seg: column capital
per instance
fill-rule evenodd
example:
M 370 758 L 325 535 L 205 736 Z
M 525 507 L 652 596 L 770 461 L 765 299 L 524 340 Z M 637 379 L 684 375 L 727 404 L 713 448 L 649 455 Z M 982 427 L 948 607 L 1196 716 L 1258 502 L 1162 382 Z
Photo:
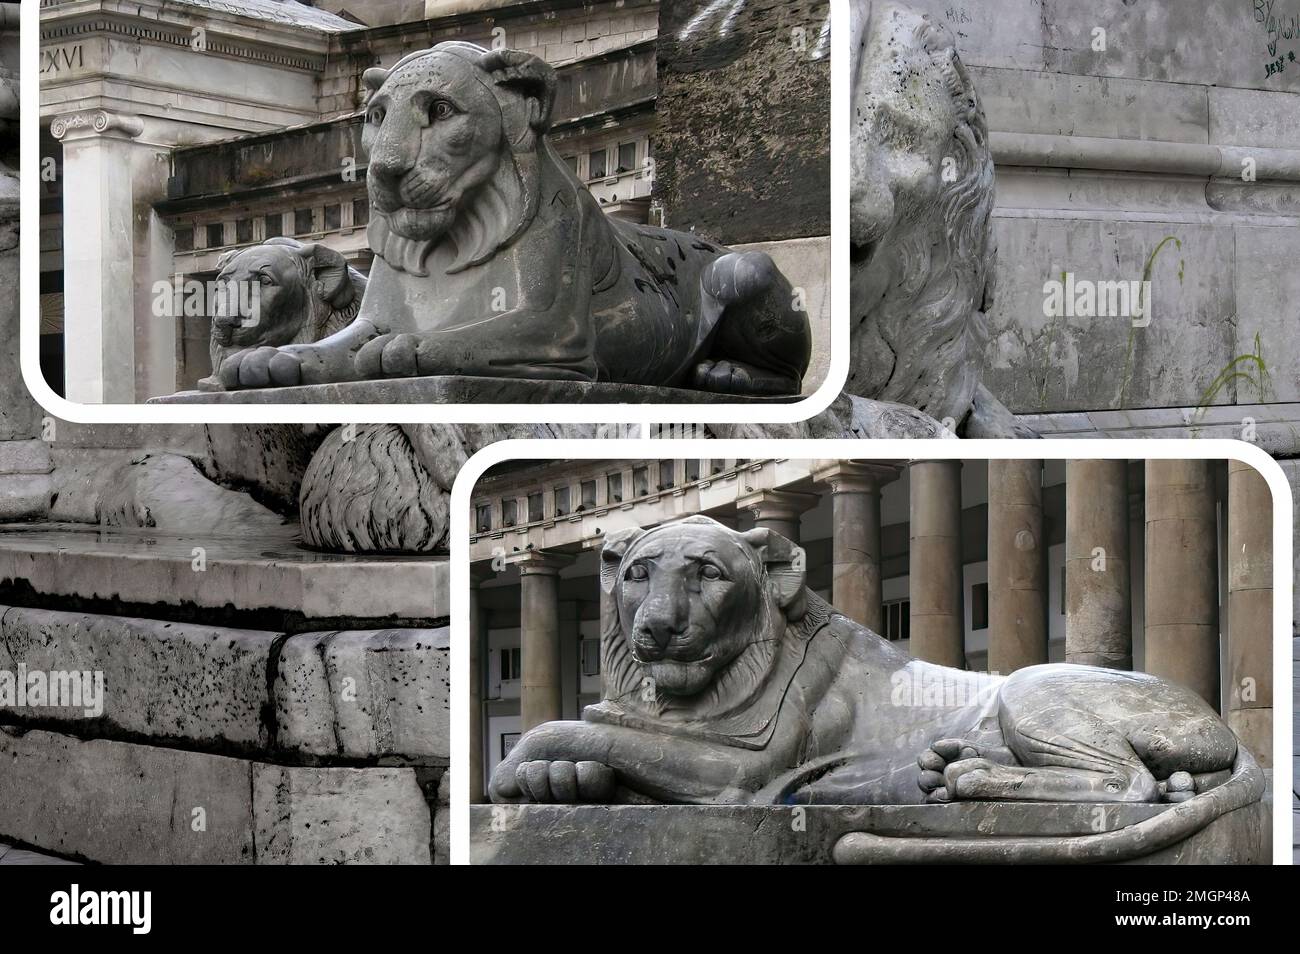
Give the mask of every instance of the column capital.
M 814 465 L 812 475 L 815 482 L 829 484 L 832 494 L 849 493 L 878 493 L 884 485 L 899 478 L 902 466 L 889 464 L 846 460 L 817 460 Z
M 816 507 L 820 499 L 817 494 L 771 489 L 762 489 L 738 496 L 736 503 L 738 509 L 749 510 L 756 519 L 791 520 Z
M 546 551 L 531 549 L 506 555 L 505 560 L 507 565 L 517 566 L 521 576 L 534 575 L 557 575 L 560 570 L 572 564 L 576 558 L 574 555 L 555 551 Z
M 51 134 L 56 140 L 69 141 L 97 136 L 115 136 L 119 138 L 134 139 L 143 133 L 144 122 L 139 116 L 102 109 L 89 109 L 60 115 L 51 122 Z

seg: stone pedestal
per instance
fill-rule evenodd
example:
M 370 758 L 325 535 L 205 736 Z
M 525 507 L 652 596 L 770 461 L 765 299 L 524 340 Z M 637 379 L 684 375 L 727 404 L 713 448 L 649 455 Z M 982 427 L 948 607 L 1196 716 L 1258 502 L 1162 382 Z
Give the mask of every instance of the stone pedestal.
M 19 520 L 45 517 L 49 508 L 53 467 L 48 444 L 41 440 L 0 440 L 0 520 Z
M 1147 460 L 1146 465 L 1146 538 L 1145 671 L 1193 688 L 1218 711 L 1221 699 L 1218 600 L 1218 546 L 1215 488 L 1211 462 L 1202 460 Z
M 149 404 L 403 404 L 531 403 L 536 404 L 614 404 L 675 403 L 768 405 L 795 402 L 802 397 L 749 397 L 683 389 L 639 385 L 458 376 L 428 376 L 330 384 L 233 391 L 188 391 L 150 398 Z
M 1273 717 L 1273 609 L 1272 496 L 1266 481 L 1250 464 L 1228 460 L 1228 650 L 1229 667 L 1226 720 L 1265 768 L 1273 766 L 1272 739 Z
M 1072 460 L 1067 463 L 1066 504 L 1066 662 L 1126 670 L 1132 669 L 1132 639 L 1131 570 L 1129 524 L 1128 462 L 1123 460 Z
M 840 461 L 821 462 L 814 471 L 814 479 L 831 487 L 833 508 L 832 551 L 832 604 L 841 612 L 878 633 L 882 631 L 880 491 L 883 485 L 898 478 L 899 467 Z
M 1146 804 L 1114 805 L 968 802 L 945 805 L 895 806 L 636 806 L 512 805 L 472 806 L 470 818 L 471 862 L 477 864 L 831 864 L 838 841 L 849 832 L 866 832 L 887 840 L 879 857 L 880 863 L 891 863 L 889 848 L 920 838 L 953 839 L 952 862 L 961 863 L 960 846 L 973 841 L 992 846 L 1026 838 L 1062 840 L 1096 837 L 1099 818 L 1109 833 L 1173 810 L 1175 806 Z M 1257 802 L 1227 814 L 1185 840 L 1119 861 L 1126 864 L 1268 864 L 1271 860 L 1271 816 L 1266 803 Z
M 558 595 L 558 575 L 560 570 L 574 561 L 571 555 L 551 552 L 527 551 L 507 557 L 507 562 L 519 568 L 521 589 L 521 731 L 525 732 L 537 725 L 562 719 L 562 657 Z
M 988 465 L 988 562 L 989 648 L 987 669 L 1005 675 L 1026 666 L 1048 662 L 1046 550 L 1043 525 L 1042 460 L 989 460 Z
M 909 585 L 911 654 L 922 660 L 962 669 L 966 667 L 964 640 L 962 555 L 961 550 L 961 462 L 953 460 L 912 461 L 909 469 L 910 513 Z
M 756 526 L 769 529 L 796 543 L 800 542 L 800 518 L 803 513 L 814 508 L 820 500 L 816 495 L 782 490 L 763 490 L 737 498 L 737 508 L 750 511 Z

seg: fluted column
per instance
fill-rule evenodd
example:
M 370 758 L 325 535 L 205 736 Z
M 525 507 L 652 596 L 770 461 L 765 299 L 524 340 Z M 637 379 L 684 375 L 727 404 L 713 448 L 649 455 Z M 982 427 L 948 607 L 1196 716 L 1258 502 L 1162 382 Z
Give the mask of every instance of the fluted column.
M 909 566 L 910 642 L 911 654 L 926 661 L 965 669 L 961 543 L 961 462 L 953 460 L 912 461 L 909 468 L 910 526 Z
M 1146 465 L 1146 620 L 1145 632 L 1146 670 L 1192 688 L 1216 708 L 1220 709 L 1220 656 L 1218 606 L 1218 562 L 1216 502 L 1212 462 L 1201 460 L 1147 460 Z
M 1272 550 L 1273 510 L 1271 492 L 1264 478 L 1252 466 L 1232 459 L 1228 463 L 1228 643 L 1230 668 L 1227 698 L 1227 722 L 1265 768 L 1273 766 L 1272 739 L 1273 697 L 1272 664 L 1273 561 Z
M 765 527 L 779 533 L 795 543 L 800 542 L 800 515 L 818 505 L 818 498 L 815 494 L 769 489 L 765 489 L 747 494 L 738 498 L 737 508 L 749 510 L 753 517 L 756 527 Z
M 521 589 L 521 730 L 527 731 L 537 725 L 562 719 L 562 671 L 558 590 L 558 574 L 562 568 L 571 564 L 574 558 L 567 554 L 531 550 L 507 556 L 507 562 L 519 568 Z
M 829 485 L 832 494 L 833 514 L 832 543 L 832 603 L 839 611 L 876 632 L 882 632 L 881 551 L 880 491 L 883 485 L 898 478 L 898 466 L 844 461 L 824 461 L 814 468 L 814 479 Z
M 1066 662 L 1127 670 L 1132 669 L 1132 612 L 1129 519 L 1128 462 L 1124 460 L 1072 460 L 1067 462 L 1066 509 Z
M 1043 462 L 1039 460 L 988 460 L 988 503 L 989 671 L 1006 674 L 1026 666 L 1045 663 L 1048 659 L 1046 555 L 1043 534 L 1042 480 Z

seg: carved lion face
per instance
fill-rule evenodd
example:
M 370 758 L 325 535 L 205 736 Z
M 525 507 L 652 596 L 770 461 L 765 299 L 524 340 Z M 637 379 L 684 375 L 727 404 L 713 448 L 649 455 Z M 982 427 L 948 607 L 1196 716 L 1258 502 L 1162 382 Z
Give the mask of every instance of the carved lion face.
M 259 245 L 241 251 L 223 265 L 217 279 L 221 289 L 212 318 L 213 342 L 222 347 L 244 348 L 263 345 L 278 346 L 290 342 L 297 334 L 309 312 L 308 292 L 301 260 L 287 246 Z
M 602 583 L 616 596 L 623 646 L 660 694 L 691 697 L 705 690 L 747 649 L 760 642 L 773 643 L 786 626 L 787 610 L 802 593 L 805 572 L 793 555 L 798 549 L 786 539 L 763 528 L 740 534 L 706 517 L 693 517 L 649 531 L 631 530 L 611 535 L 602 553 Z
M 391 70 L 369 69 L 362 78 L 372 93 L 367 103 L 363 140 L 369 159 L 367 181 L 372 220 L 369 235 L 373 250 L 397 269 L 423 275 L 423 262 L 431 248 L 448 236 L 456 242 L 463 259 L 476 261 L 516 233 L 524 218 L 531 220 L 537 199 L 516 159 L 535 150 L 537 137 L 548 128 L 555 87 L 554 70 L 536 56 L 509 50 L 488 51 L 468 43 L 450 42 L 405 57 Z

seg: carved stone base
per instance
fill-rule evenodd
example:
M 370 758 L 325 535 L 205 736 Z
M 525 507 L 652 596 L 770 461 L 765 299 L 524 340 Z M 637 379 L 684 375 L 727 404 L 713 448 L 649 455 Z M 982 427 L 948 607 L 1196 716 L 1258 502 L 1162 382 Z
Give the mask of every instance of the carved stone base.
M 149 404 L 474 404 L 490 403 L 569 404 L 643 404 L 647 403 L 746 404 L 781 404 L 800 400 L 801 396 L 777 397 L 751 397 L 683 389 L 624 384 L 531 380 L 461 376 L 431 376 L 226 392 L 188 391 L 150 399 Z
M 838 806 L 777 807 L 737 806 L 471 805 L 471 861 L 482 864 L 830 864 L 837 841 L 849 832 L 869 832 L 898 843 L 917 838 L 978 839 L 992 843 L 1036 837 L 1058 842 L 1067 862 L 1072 838 L 1120 829 L 1173 809 L 1174 805 L 1115 805 L 971 802 L 945 805 L 846 807 Z M 1268 803 L 1259 802 L 1225 815 L 1183 841 L 1120 863 L 1135 864 L 1266 864 L 1271 863 L 1271 815 Z

